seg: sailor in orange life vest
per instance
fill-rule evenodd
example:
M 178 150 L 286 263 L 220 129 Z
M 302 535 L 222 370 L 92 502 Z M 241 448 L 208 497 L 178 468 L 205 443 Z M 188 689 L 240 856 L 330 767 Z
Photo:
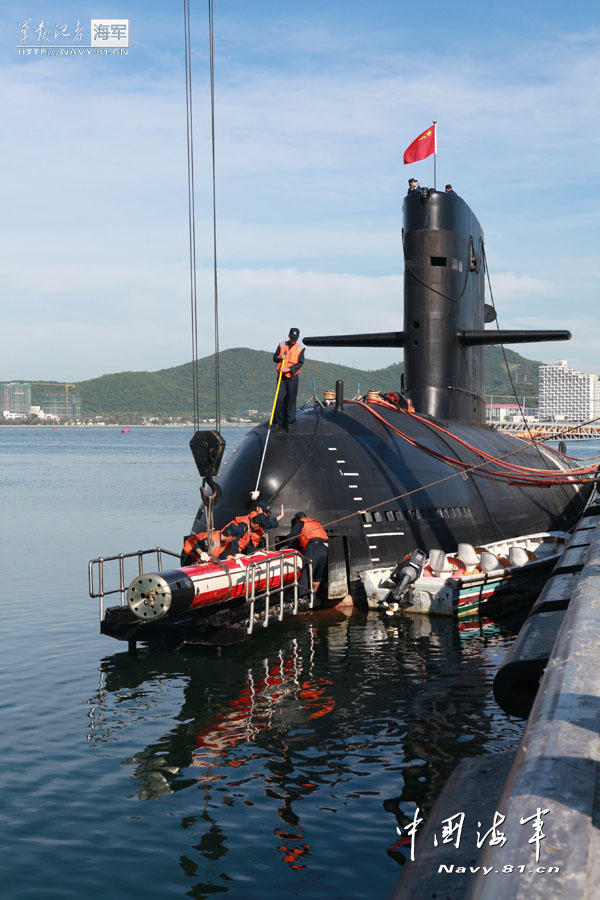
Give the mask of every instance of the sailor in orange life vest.
M 290 546 L 296 543 L 304 556 L 312 562 L 312 573 L 313 589 L 316 594 L 326 569 L 328 558 L 328 537 L 322 525 L 316 520 L 309 517 L 303 512 L 297 512 L 292 520 L 290 533 L 285 538 L 283 544 Z M 308 567 L 304 566 L 299 579 L 299 596 L 306 596 L 310 590 L 308 571 Z
M 279 516 L 272 516 L 269 504 L 265 501 L 259 501 L 251 512 L 246 515 L 237 516 L 225 527 L 234 538 L 228 549 L 228 555 L 234 555 L 238 553 L 251 553 L 266 546 L 264 535 L 266 530 L 278 527 L 278 523 L 284 517 L 284 506 L 281 504 L 281 511 Z M 239 528 L 243 529 L 240 533 Z
M 272 516 L 269 504 L 265 501 L 259 501 L 250 513 L 236 517 L 221 530 L 212 530 L 212 546 L 209 546 L 208 531 L 189 536 L 185 540 L 181 560 L 183 566 L 208 561 L 212 557 L 224 559 L 239 553 L 252 553 L 265 546 L 264 534 L 265 530 L 276 528 L 279 522 L 284 516 L 284 507 L 282 503 L 280 516 Z
M 279 344 L 273 356 L 273 360 L 277 365 L 277 373 L 283 372 L 275 411 L 274 420 L 275 431 L 285 430 L 292 433 L 295 429 L 296 421 L 296 401 L 298 389 L 298 376 L 304 362 L 305 347 L 298 341 L 300 333 L 298 328 L 290 328 L 288 340 Z

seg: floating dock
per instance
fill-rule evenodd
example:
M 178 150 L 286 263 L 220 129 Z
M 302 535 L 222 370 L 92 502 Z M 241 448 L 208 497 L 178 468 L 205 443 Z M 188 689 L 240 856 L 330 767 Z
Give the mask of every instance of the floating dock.
M 494 693 L 509 713 L 529 718 L 518 750 L 467 760 L 456 769 L 429 815 L 416 814 L 409 855 L 389 899 L 410 898 L 445 900 L 535 900 L 539 898 L 556 900 L 600 897 L 600 796 L 599 791 L 600 735 L 600 502 L 596 496 L 586 511 L 496 678 Z

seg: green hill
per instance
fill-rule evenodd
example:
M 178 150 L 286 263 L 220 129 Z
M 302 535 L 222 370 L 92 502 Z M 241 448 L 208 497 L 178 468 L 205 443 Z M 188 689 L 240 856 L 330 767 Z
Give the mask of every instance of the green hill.
M 76 384 L 73 389 L 81 394 L 83 417 L 96 416 L 139 415 L 149 417 L 191 417 L 193 413 L 191 362 L 183 365 L 154 372 L 124 372 L 106 375 Z M 275 388 L 275 369 L 270 352 L 237 348 L 223 351 L 220 356 L 221 413 L 224 418 L 232 417 L 245 410 L 258 410 L 261 415 L 270 412 Z M 361 393 L 369 389 L 386 391 L 400 389 L 403 364 L 394 364 L 378 370 L 364 370 L 313 360 L 309 356 L 302 371 L 298 399 L 300 404 L 312 396 L 312 381 L 314 377 L 318 398 L 327 389 L 334 389 L 337 378 L 344 380 L 346 397 L 355 396 L 359 382 Z M 505 351 L 519 397 L 537 402 L 539 362 L 529 360 L 510 350 Z M 512 393 L 500 346 L 486 348 L 486 393 L 509 403 Z M 198 366 L 201 418 L 214 417 L 215 401 L 214 356 L 199 359 Z M 32 386 L 32 403 L 40 402 L 36 394 L 44 388 Z
M 80 392 L 85 415 L 136 413 L 148 416 L 191 416 L 193 411 L 192 382 L 192 364 L 188 364 L 155 372 L 126 372 L 104 376 L 77 384 L 75 389 Z M 272 353 L 239 348 L 224 351 L 219 355 L 221 412 L 224 417 L 235 415 L 244 410 L 257 410 L 261 413 L 270 412 L 276 381 Z M 397 364 L 376 372 L 370 372 L 308 359 L 302 371 L 298 399 L 300 403 L 312 396 L 312 379 L 315 379 L 317 396 L 322 396 L 323 390 L 335 388 L 335 380 L 342 378 L 346 384 L 346 395 L 355 395 L 359 381 L 362 389 L 399 389 L 402 365 Z M 213 417 L 215 408 L 215 388 L 214 355 L 198 361 L 198 373 L 201 417 Z
M 539 367 L 542 363 L 538 361 L 527 359 L 512 350 L 505 348 L 506 359 L 515 389 L 521 403 L 525 397 L 528 404 L 537 406 L 539 385 Z M 497 400 L 501 398 L 501 402 L 513 402 L 514 395 L 507 371 L 501 346 L 486 347 L 486 363 L 485 367 L 486 381 L 486 396 L 489 402 L 490 395 Z

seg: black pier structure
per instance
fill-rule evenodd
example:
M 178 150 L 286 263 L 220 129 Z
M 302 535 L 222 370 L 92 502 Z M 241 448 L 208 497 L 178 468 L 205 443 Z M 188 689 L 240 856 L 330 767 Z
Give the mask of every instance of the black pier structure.
M 494 680 L 494 695 L 505 712 L 527 720 L 518 749 L 464 760 L 453 773 L 430 811 L 425 815 L 412 852 L 391 892 L 389 900 L 411 897 L 457 900 L 593 900 L 600 895 L 600 795 L 598 789 L 600 765 L 600 669 L 598 665 L 598 636 L 600 632 L 600 500 L 595 493 Z M 434 834 L 440 835 L 442 821 L 461 812 L 465 814 L 460 842 L 434 842 Z M 478 841 L 496 820 L 498 839 Z

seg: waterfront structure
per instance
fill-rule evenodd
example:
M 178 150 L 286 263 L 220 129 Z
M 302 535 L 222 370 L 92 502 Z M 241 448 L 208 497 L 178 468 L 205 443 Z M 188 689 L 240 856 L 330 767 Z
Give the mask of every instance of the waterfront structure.
M 2 382 L 0 385 L 0 393 L 1 399 L 0 412 L 8 418 L 18 417 L 30 414 L 31 410 L 31 383 L 9 382 Z
M 516 403 L 509 403 L 489 402 L 486 407 L 486 420 L 488 424 L 492 424 L 518 421 L 522 422 L 524 415 L 528 420 L 536 417 L 537 410 L 532 407 L 520 406 Z
M 582 373 L 567 367 L 567 360 L 559 360 L 539 367 L 539 418 L 543 421 L 588 422 L 596 418 L 599 412 L 599 399 L 598 376 Z

